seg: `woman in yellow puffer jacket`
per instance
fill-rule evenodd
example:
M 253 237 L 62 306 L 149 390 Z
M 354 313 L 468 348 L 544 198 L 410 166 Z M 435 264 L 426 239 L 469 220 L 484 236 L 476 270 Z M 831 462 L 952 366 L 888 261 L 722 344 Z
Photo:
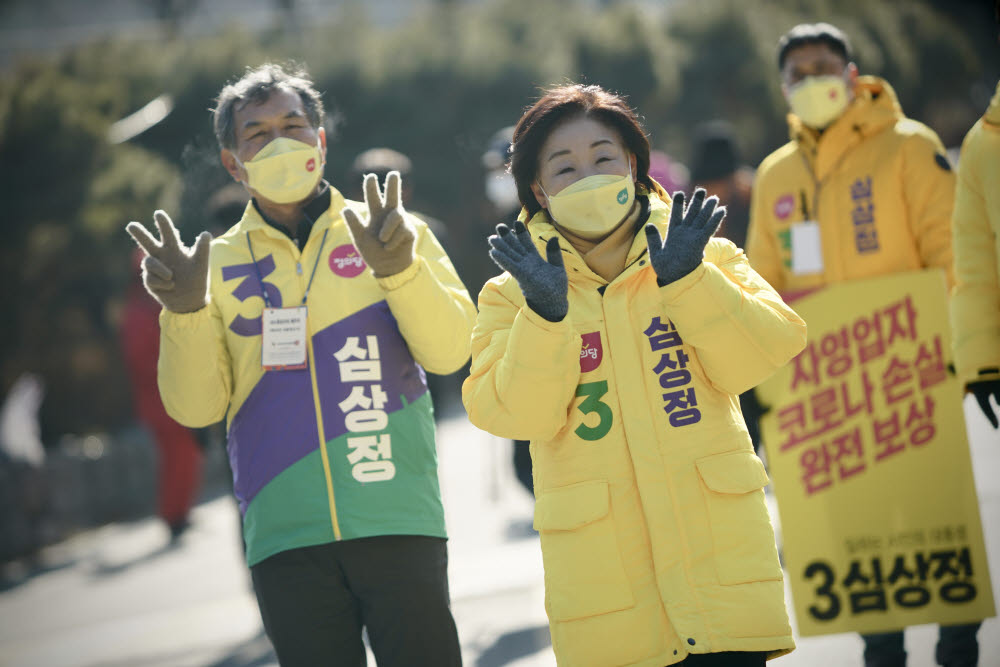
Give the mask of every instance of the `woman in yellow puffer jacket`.
M 524 209 L 513 229 L 501 224 L 490 240 L 492 258 L 507 272 L 486 284 L 479 297 L 480 313 L 473 334 L 473 363 L 462 394 L 472 423 L 498 436 L 531 440 L 536 502 L 534 526 L 540 532 L 551 637 L 560 666 L 760 665 L 795 648 L 783 596 L 782 575 L 763 492 L 768 476 L 752 448 L 736 397 L 769 376 L 805 347 L 806 325 L 750 267 L 741 251 L 726 239 L 710 239 L 725 212 L 700 189 L 685 211 L 683 193 L 671 199 L 649 176 L 649 145 L 635 114 L 622 99 L 595 86 L 569 85 L 550 90 L 523 115 L 515 131 L 510 164 Z
M 995 184 L 1000 183 L 1000 81 L 985 114 L 968 133 L 962 145 L 952 223 L 955 282 L 951 295 L 952 344 L 957 374 L 976 399 L 983 412 L 994 428 L 998 428 L 998 415 L 990 403 L 989 396 L 1000 404 L 1000 188 Z

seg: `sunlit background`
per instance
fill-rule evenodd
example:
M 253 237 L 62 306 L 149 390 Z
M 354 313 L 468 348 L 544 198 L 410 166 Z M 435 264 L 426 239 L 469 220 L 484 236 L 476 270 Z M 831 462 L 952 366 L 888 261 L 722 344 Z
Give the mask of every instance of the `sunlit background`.
M 236 221 L 240 195 L 221 166 L 209 119 L 214 97 L 223 84 L 263 61 L 297 61 L 310 71 L 329 111 L 326 177 L 349 198 L 360 198 L 360 180 L 351 168 L 356 156 L 369 147 L 390 147 L 407 155 L 412 163 L 410 208 L 442 221 L 447 250 L 471 291 L 477 291 L 490 267 L 484 239 L 498 219 L 487 203 L 485 154 L 496 131 L 513 123 L 542 87 L 568 81 L 593 82 L 626 95 L 643 118 L 654 148 L 668 154 L 681 174 L 692 159 L 692 129 L 701 121 L 724 118 L 735 128 L 742 163 L 752 168 L 787 139 L 786 104 L 781 94 L 776 59 L 776 39 L 797 22 L 831 21 L 850 36 L 861 73 L 884 76 L 897 91 L 904 113 L 931 126 L 952 149 L 985 109 L 1000 74 L 1000 47 L 992 0 L 665 0 L 660 2 L 561 0 L 86 0 L 3 0 L 0 7 L 0 389 L 5 397 L 19 378 L 38 378 L 19 415 L 37 405 L 39 451 L 0 453 L 0 597 L 17 595 L 45 563 L 41 549 L 110 522 L 140 521 L 154 511 L 155 453 L 144 430 L 137 425 L 119 337 L 123 299 L 135 276 L 132 242 L 123 230 L 128 220 L 150 221 L 156 207 L 170 211 L 188 243 L 204 228 L 219 232 Z M 442 485 L 481 495 L 484 508 L 510 502 L 500 517 L 530 517 L 530 502 L 506 473 L 489 472 L 492 466 L 510 466 L 507 456 L 490 453 L 474 464 L 478 479 Z M 198 434 L 208 448 L 202 488 L 205 499 L 226 498 L 228 482 L 220 433 L 212 430 Z M 440 381 L 439 414 L 461 419 L 457 377 Z M 67 662 L 71 664 L 199 664 L 200 658 L 167 657 L 161 662 Z M 32 425 L 15 419 L 13 439 L 31 437 Z M 234 509 L 226 539 L 226 547 L 237 551 Z M 269 664 L 266 657 L 215 664 Z M 442 476 L 457 467 L 442 455 Z M 489 612 L 477 612 L 480 626 L 489 627 Z M 245 623 L 254 635 L 252 600 Z M 530 623 L 544 628 L 544 611 Z M 450 519 L 453 536 L 463 519 Z M 466 630 L 462 646 L 475 644 Z

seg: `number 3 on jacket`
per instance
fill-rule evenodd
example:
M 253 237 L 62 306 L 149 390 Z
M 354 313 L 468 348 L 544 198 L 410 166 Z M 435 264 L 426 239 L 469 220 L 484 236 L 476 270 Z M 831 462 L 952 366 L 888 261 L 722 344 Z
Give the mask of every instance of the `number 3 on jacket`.
M 610 406 L 599 399 L 608 392 L 608 384 L 606 380 L 593 382 L 581 383 L 576 390 L 576 396 L 585 396 L 578 408 L 585 416 L 596 412 L 600 421 L 594 426 L 589 426 L 585 423 L 581 423 L 574 431 L 582 440 L 593 441 L 601 439 L 610 431 L 613 421 L 613 416 Z

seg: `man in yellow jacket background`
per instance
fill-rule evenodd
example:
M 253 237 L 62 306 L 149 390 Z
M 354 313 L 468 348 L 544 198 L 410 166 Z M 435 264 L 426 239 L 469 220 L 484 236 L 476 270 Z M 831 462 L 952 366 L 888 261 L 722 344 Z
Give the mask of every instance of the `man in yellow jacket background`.
M 747 248 L 749 261 L 757 272 L 780 292 L 788 294 L 847 281 L 933 267 L 943 268 L 949 286 L 952 282 L 951 216 L 956 182 L 941 141 L 931 129 L 904 116 L 892 87 L 882 78 L 860 75 L 851 58 L 848 38 L 837 28 L 826 23 L 796 25 L 779 40 L 778 61 L 784 94 L 792 110 L 788 117 L 791 140 L 761 162 L 753 190 Z M 977 624 L 941 628 L 936 658 L 942 666 L 977 665 Z M 866 667 L 905 666 L 906 656 L 901 631 L 864 636 Z
M 215 241 L 204 231 L 189 251 L 164 211 L 154 213 L 161 239 L 155 239 L 137 222 L 126 228 L 144 250 L 143 277 L 147 290 L 162 304 L 158 383 L 167 413 L 186 426 L 203 426 L 227 417 L 229 456 L 234 490 L 242 516 L 246 552 L 264 625 L 282 665 L 365 665 L 364 627 L 379 665 L 461 665 L 458 639 L 449 604 L 445 525 L 437 475 L 433 413 L 424 370 L 450 374 L 467 361 L 475 309 L 448 258 L 426 224 L 402 210 L 398 171 L 387 175 L 384 197 L 374 176 L 365 176 L 365 204 L 348 201 L 322 177 L 327 148 L 321 97 L 305 74 L 269 64 L 250 71 L 220 92 L 213 118 L 224 167 L 252 195 L 239 222 Z
M 969 132 L 962 146 L 954 211 L 952 220 L 955 250 L 955 283 L 951 301 L 952 341 L 957 372 L 969 391 L 974 394 L 980 407 L 994 428 L 998 428 L 998 417 L 989 400 L 990 396 L 1000 404 L 1000 82 L 986 112 Z

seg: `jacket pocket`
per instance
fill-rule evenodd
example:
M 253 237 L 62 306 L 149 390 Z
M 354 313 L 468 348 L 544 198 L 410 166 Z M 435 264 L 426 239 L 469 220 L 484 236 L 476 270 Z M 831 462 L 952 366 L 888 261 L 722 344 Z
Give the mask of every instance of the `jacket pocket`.
M 753 451 L 741 450 L 705 457 L 695 462 L 702 484 L 713 538 L 714 558 L 720 583 L 726 585 L 772 580 L 780 580 L 782 576 L 772 527 L 764 498 L 763 488 L 769 481 L 762 463 Z
M 580 483 L 548 491 L 540 495 L 535 505 L 534 526 L 540 535 L 545 574 L 546 606 L 551 621 L 565 621 L 612 612 L 632 607 L 635 603 L 620 554 L 613 517 L 610 512 L 608 481 L 600 480 Z

